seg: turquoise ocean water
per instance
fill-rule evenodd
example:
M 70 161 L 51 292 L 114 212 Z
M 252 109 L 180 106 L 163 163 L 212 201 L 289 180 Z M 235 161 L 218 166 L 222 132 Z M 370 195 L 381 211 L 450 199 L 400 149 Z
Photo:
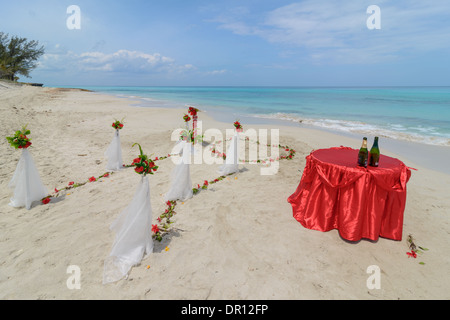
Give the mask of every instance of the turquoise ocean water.
M 191 105 L 214 114 L 228 115 L 228 119 L 217 119 L 228 121 L 245 118 L 250 119 L 272 119 L 286 122 L 286 124 L 302 124 L 344 132 L 375 136 L 375 135 L 439 146 L 450 146 L 450 87 L 410 87 L 342 88 L 270 87 L 82 87 L 98 92 L 139 99 L 141 107 L 162 106 L 184 107 L 186 105 Z

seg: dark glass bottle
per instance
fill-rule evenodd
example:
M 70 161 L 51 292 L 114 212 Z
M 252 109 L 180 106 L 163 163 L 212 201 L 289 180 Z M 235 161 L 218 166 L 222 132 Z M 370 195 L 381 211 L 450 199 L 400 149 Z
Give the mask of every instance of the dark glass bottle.
M 369 165 L 373 167 L 378 167 L 379 164 L 380 152 L 378 144 L 378 137 L 375 137 L 373 145 L 370 151 L 369 160 Z
M 363 139 L 363 142 L 358 154 L 358 166 L 365 167 L 367 167 L 368 159 L 367 139 L 365 136 Z

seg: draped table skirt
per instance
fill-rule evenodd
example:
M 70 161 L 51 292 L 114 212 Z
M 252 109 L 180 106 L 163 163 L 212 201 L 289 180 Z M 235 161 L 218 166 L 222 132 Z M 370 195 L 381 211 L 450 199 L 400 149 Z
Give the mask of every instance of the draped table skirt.
M 410 178 L 412 172 L 404 163 L 397 159 L 383 155 L 380 156 L 379 167 L 357 167 L 357 160 L 358 150 L 345 147 L 322 149 L 311 152 L 306 158 L 307 162 L 299 185 L 294 193 L 288 198 L 288 202 L 292 205 L 294 218 L 306 228 L 326 232 L 334 229 L 338 230 L 342 238 L 351 241 L 358 241 L 363 238 L 376 241 L 380 237 L 396 240 L 402 240 L 403 218 L 406 201 L 406 185 Z

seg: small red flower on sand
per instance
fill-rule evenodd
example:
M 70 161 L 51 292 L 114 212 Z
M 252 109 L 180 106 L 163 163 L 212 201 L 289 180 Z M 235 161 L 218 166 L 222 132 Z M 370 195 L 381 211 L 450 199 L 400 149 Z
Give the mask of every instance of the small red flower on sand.
M 171 201 L 167 201 L 166 203 L 168 206 L 172 206 L 172 205 Z
M 208 186 L 209 184 L 207 180 L 204 181 L 204 186 Z
M 188 116 L 190 115 L 185 114 L 183 118 L 185 122 L 187 122 L 191 120 L 192 119 Z
M 412 252 L 407 252 L 408 257 L 411 257 L 416 258 L 417 256 L 416 252 L 413 250 L 410 251 Z
M 51 201 L 50 197 L 48 197 L 43 199 L 42 200 L 42 204 L 46 205 L 47 204 Z
M 96 178 L 92 176 L 92 177 L 89 178 L 89 182 L 95 182 L 96 180 Z
M 159 231 L 159 229 L 157 225 L 152 225 L 152 232 L 154 233 L 158 233 Z
M 56 188 L 54 189 L 55 193 L 58 193 L 60 191 Z
M 74 185 L 74 184 L 73 180 L 72 182 L 69 182 L 68 185 L 70 186 Z
M 105 177 L 109 177 L 109 173 L 106 173 L 102 176 Z

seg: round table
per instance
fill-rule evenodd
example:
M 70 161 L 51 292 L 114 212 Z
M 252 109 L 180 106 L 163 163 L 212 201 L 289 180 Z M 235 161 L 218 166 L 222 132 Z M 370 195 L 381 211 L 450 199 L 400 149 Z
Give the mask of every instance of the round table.
M 288 202 L 292 204 L 294 218 L 306 228 L 324 232 L 337 229 L 342 238 L 351 241 L 358 241 L 363 238 L 376 241 L 380 237 L 396 240 L 402 240 L 403 218 L 406 201 L 406 185 L 410 178 L 411 174 L 410 168 L 397 159 L 383 155 L 380 156 L 379 167 L 357 167 L 358 150 L 346 147 L 322 149 L 311 152 L 306 158 L 307 162 L 299 185 L 294 193 L 288 198 Z

